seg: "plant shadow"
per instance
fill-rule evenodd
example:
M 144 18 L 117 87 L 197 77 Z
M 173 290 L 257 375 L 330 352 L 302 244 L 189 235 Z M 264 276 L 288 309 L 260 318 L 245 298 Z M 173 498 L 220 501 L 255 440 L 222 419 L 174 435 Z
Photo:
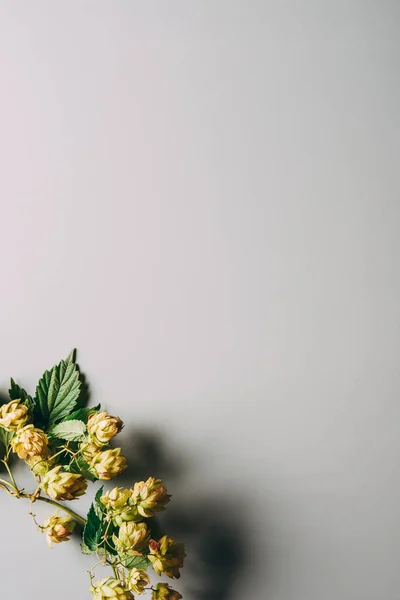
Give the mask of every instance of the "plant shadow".
M 229 495 L 229 501 L 225 489 L 218 489 L 217 481 L 211 485 L 208 493 L 205 484 L 201 493 L 192 494 L 185 484 L 185 473 L 196 468 L 183 459 L 181 454 L 174 455 L 165 438 L 154 432 L 142 432 L 128 437 L 125 432 L 124 439 L 121 443 L 128 461 L 128 468 L 118 479 L 120 485 L 128 487 L 135 481 L 146 479 L 151 476 L 162 479 L 167 485 L 170 492 L 178 488 L 189 493 L 184 501 L 184 495 L 180 494 L 180 500 L 174 497 L 171 502 L 157 520 L 162 535 L 165 531 L 174 538 L 185 543 L 187 557 L 183 574 L 186 596 L 192 600 L 231 600 L 233 596 L 233 587 L 239 583 L 242 576 L 246 573 L 250 528 L 248 517 L 240 506 L 239 499 Z

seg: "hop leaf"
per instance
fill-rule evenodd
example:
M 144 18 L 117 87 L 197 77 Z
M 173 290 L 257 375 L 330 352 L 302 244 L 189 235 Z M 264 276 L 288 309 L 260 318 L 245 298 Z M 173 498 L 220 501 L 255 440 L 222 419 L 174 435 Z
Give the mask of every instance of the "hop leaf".
M 36 391 L 36 405 L 35 409 L 37 421 L 45 428 L 50 428 L 58 421 L 65 418 L 75 409 L 80 390 L 79 372 L 74 361 L 74 351 L 68 357 L 50 370 L 45 372 L 38 385 Z

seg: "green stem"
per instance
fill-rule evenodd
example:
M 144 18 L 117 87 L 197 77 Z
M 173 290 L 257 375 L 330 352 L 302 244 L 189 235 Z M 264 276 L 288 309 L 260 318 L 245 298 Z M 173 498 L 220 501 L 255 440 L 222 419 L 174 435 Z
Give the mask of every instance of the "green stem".
M 3 479 L 0 478 L 0 482 L 7 486 L 7 487 L 12 486 L 10 487 L 14 487 L 12 483 Z
M 72 510 L 64 506 L 53 500 L 39 496 L 39 497 L 36 498 L 36 501 L 40 501 L 54 506 L 64 511 L 74 518 L 77 521 L 83 525 L 84 525 L 86 524 L 86 520 Z
M 9 495 L 13 495 L 13 496 L 17 495 L 15 494 L 16 490 L 13 487 L 12 483 L 2 479 L 0 479 L 0 488 L 4 489 Z M 10 490 L 10 486 L 12 490 L 13 488 L 14 490 L 14 492 Z
M 4 460 L 2 461 L 5 466 L 10 477 L 12 481 L 13 486 L 16 492 L 17 497 L 20 497 L 20 495 L 17 484 L 14 477 L 12 472 L 8 465 L 8 461 Z

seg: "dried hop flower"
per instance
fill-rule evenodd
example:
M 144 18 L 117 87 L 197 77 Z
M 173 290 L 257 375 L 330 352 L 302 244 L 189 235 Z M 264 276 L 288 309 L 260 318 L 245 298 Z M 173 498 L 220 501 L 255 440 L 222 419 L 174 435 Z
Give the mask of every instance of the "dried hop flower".
M 48 496 L 54 500 L 59 500 L 63 501 L 68 500 L 73 500 L 84 494 L 87 488 L 87 483 L 82 475 L 62 471 L 62 466 L 57 466 L 50 470 L 44 477 L 41 484 L 41 487 Z
M 29 419 L 28 408 L 19 398 L 1 406 L 0 411 L 0 426 L 4 428 L 9 431 L 16 431 L 25 425 Z
M 118 598 L 116 599 L 121 600 L 134 600 L 133 594 L 123 586 L 119 580 L 110 577 L 102 580 L 97 581 L 92 584 L 91 589 L 93 596 L 93 600 L 106 600 Z
M 154 513 L 164 510 L 165 506 L 170 500 L 170 496 L 167 492 L 167 489 L 160 479 L 155 479 L 151 476 L 147 481 L 135 482 L 133 490 L 133 500 L 137 507 L 138 512 L 144 517 L 152 517 Z
M 182 595 L 176 591 L 171 588 L 168 584 L 164 583 L 158 583 L 153 589 L 152 600 L 178 600 L 182 599 Z
M 90 415 L 87 424 L 87 430 L 91 438 L 92 442 L 101 447 L 108 444 L 113 437 L 119 433 L 123 426 L 123 422 L 120 418 L 111 416 L 107 412 L 103 411 L 104 412 L 97 412 Z
M 142 516 L 138 514 L 137 508 L 133 503 L 132 494 L 132 490 L 120 487 L 116 487 L 111 490 L 106 492 L 100 499 L 101 503 L 106 507 L 109 517 L 115 525 L 121 526 L 124 521 L 138 521 L 142 520 Z
M 183 567 L 183 562 L 186 555 L 184 551 L 184 545 L 181 543 L 175 543 L 173 539 L 166 536 L 164 536 L 157 542 L 152 539 L 149 545 L 150 553 L 148 557 L 152 564 L 153 568 L 159 576 L 163 572 L 169 577 L 178 579 L 180 576 L 179 568 Z
M 46 434 L 40 429 L 34 427 L 34 425 L 26 425 L 26 426 L 18 430 L 11 442 L 12 450 L 17 453 L 19 457 L 24 460 L 28 459 L 34 456 L 39 456 L 43 455 L 48 445 L 48 439 Z
M 124 522 L 119 529 L 118 536 L 113 535 L 113 540 L 118 553 L 122 555 L 135 555 L 140 554 L 140 551 L 149 543 L 149 536 L 146 523 Z
M 93 459 L 90 465 L 97 477 L 101 480 L 109 480 L 121 473 L 127 466 L 125 457 L 120 455 L 122 449 L 118 448 L 113 449 L 109 449 L 98 453 Z
M 128 572 L 127 579 L 127 584 L 130 590 L 140 595 L 144 593 L 146 588 L 150 583 L 150 576 L 144 571 L 135 568 Z
M 52 548 L 52 542 L 57 544 L 66 541 L 68 541 L 73 531 L 74 531 L 75 523 L 72 518 L 73 517 L 68 516 L 58 517 L 58 510 L 44 523 L 43 529 L 45 532 L 48 545 Z

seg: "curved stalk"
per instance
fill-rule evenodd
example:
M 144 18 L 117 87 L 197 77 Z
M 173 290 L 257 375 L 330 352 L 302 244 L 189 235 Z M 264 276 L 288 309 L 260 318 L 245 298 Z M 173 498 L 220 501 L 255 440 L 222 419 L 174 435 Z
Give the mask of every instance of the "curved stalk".
M 21 496 L 16 482 L 12 472 L 10 468 L 9 467 L 7 460 L 3 460 L 1 461 L 5 466 L 10 477 L 12 482 L 12 486 L 15 490 L 17 497 Z
M 86 523 L 86 519 L 85 519 L 79 515 L 69 508 L 51 499 L 39 496 L 37 497 L 36 497 L 35 501 L 40 501 L 54 506 L 62 510 L 67 513 L 71 516 L 77 521 L 83 525 L 87 524 Z M 23 497 L 29 497 L 31 496 L 27 495 Z

